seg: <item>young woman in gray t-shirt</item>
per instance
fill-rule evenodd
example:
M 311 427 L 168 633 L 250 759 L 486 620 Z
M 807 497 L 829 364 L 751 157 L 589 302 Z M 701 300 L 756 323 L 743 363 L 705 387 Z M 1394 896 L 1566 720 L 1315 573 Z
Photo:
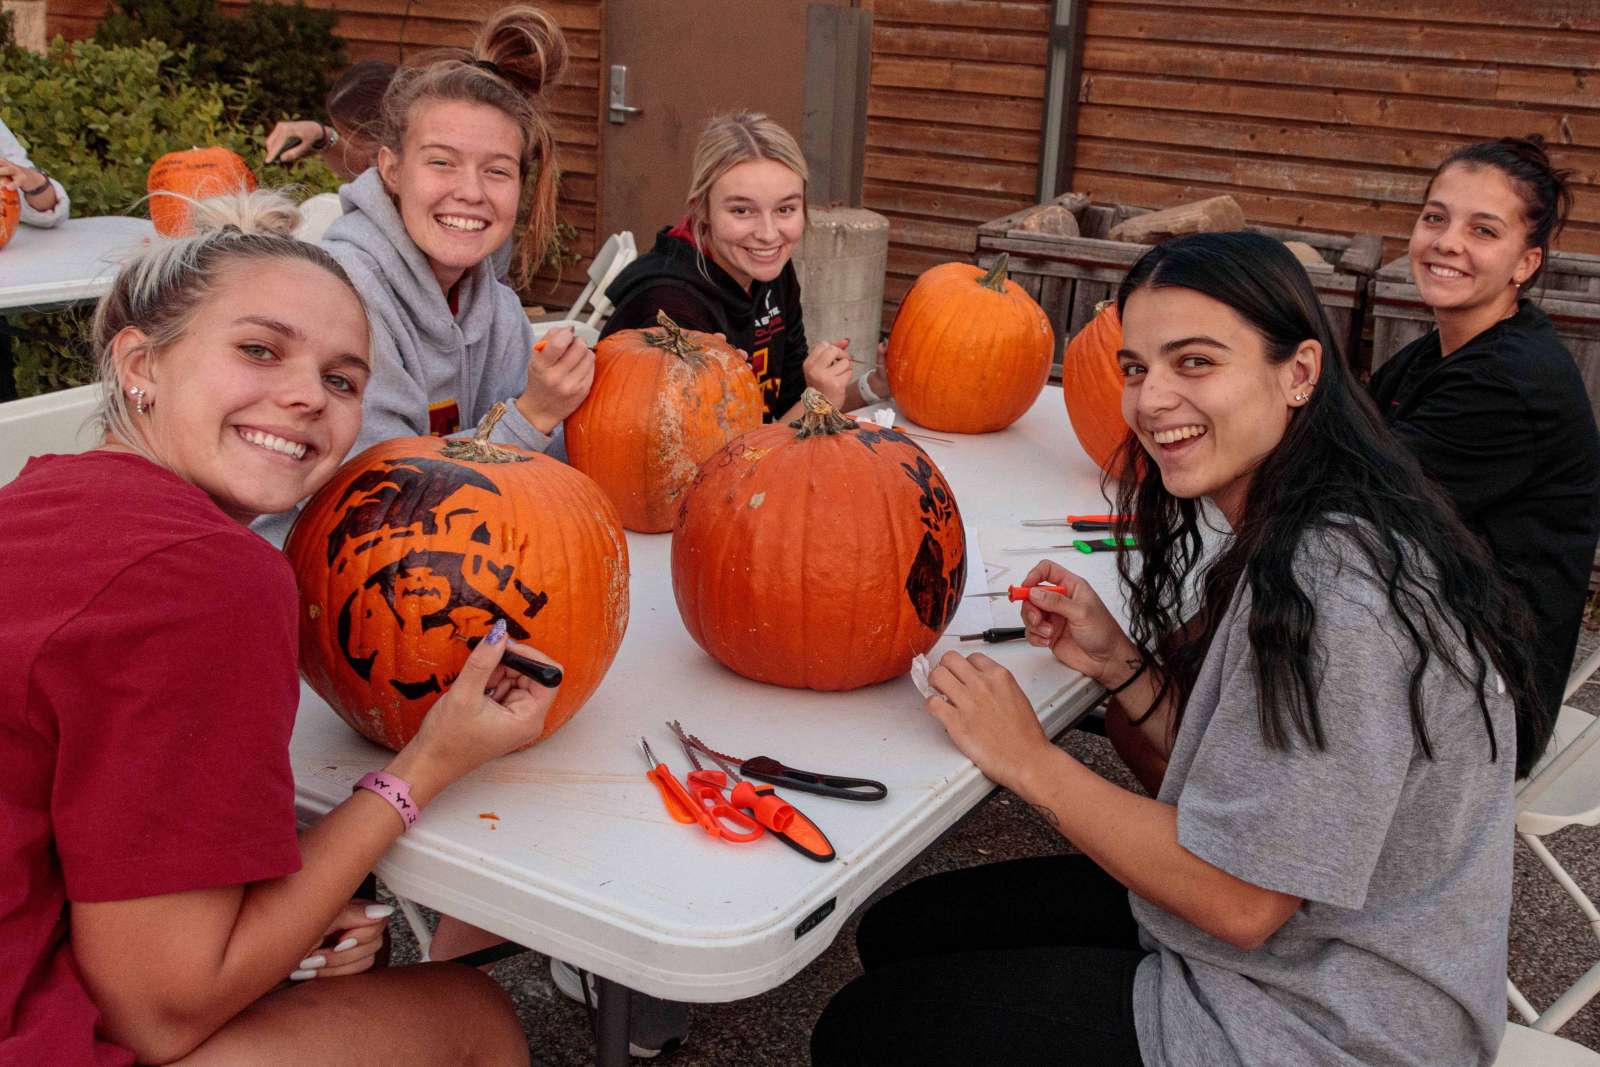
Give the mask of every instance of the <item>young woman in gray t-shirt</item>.
M 1119 289 L 1128 470 L 1117 502 L 1142 550 L 1120 560 L 1130 624 L 1125 631 L 1086 583 L 1050 560 L 1036 566 L 1024 583 L 1063 585 L 1064 595 L 1035 588 L 1023 611 L 1030 641 L 1110 690 L 1106 732 L 1152 796 L 1115 787 L 1051 744 L 1012 675 L 986 656 L 948 653 L 934 670 L 928 709 L 988 777 L 1018 793 L 1083 853 L 981 867 L 919 881 L 868 910 L 857 937 L 866 974 L 833 998 L 812 1039 L 815 1063 L 912 1062 L 1221 1065 L 1491 1064 L 1502 1034 L 1518 711 L 1528 710 L 1528 663 L 1510 653 L 1526 623 L 1484 550 L 1383 425 L 1340 354 L 1305 271 L 1277 240 L 1242 233 L 1193 235 L 1151 249 Z M 1206 497 L 1232 529 L 1215 554 L 1201 552 Z

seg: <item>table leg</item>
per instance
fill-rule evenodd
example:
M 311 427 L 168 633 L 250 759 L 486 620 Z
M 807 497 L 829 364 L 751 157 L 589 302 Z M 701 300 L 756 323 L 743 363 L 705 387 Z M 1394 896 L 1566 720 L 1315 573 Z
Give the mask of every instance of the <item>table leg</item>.
M 596 1028 L 597 1050 L 597 1064 L 601 1067 L 626 1067 L 630 1063 L 629 1048 L 629 1030 L 631 991 L 627 987 L 596 974 L 597 1016 Z

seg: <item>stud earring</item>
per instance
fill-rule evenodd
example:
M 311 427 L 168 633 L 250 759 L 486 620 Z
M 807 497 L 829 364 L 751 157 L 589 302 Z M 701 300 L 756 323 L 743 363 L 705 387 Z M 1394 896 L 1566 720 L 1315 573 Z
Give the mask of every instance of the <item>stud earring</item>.
M 150 405 L 147 401 L 145 391 L 138 387 L 131 387 L 127 390 L 134 403 L 136 415 L 144 415 L 150 410 Z
M 1294 399 L 1300 403 L 1305 403 L 1310 399 L 1313 385 L 1307 385 L 1304 390 L 1295 394 Z

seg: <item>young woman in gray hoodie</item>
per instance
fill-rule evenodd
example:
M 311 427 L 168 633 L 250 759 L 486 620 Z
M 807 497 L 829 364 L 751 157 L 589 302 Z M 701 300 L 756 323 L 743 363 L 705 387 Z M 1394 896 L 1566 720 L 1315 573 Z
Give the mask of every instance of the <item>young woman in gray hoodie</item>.
M 557 178 L 553 134 L 540 102 L 540 88 L 557 77 L 568 61 L 564 36 L 549 15 L 530 7 L 508 7 L 488 18 L 471 49 L 448 49 L 398 69 L 383 99 L 378 163 L 340 191 L 344 212 L 320 241 L 348 273 L 367 307 L 373 330 L 373 374 L 364 401 L 362 431 L 353 452 L 396 437 L 469 433 L 496 402 L 508 401 L 508 412 L 491 433 L 494 441 L 563 455 L 561 423 L 585 398 L 593 378 L 593 352 L 568 329 L 553 330 L 534 351 L 534 336 L 514 288 L 498 280 L 493 255 L 515 239 L 508 276 L 513 285 L 524 283 L 541 260 L 553 232 Z M 294 517 L 287 513 L 258 523 L 258 532 L 281 544 Z M 526 222 L 514 237 L 521 202 L 529 204 Z

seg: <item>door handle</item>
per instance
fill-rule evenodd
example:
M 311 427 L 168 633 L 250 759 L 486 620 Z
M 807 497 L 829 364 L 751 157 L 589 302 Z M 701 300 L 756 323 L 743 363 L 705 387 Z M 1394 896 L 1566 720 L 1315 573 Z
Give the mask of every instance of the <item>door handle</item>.
M 613 124 L 624 124 L 628 115 L 642 113 L 642 108 L 630 106 L 626 103 L 626 91 L 627 69 L 626 65 L 616 64 L 610 67 L 608 111 L 608 121 Z

